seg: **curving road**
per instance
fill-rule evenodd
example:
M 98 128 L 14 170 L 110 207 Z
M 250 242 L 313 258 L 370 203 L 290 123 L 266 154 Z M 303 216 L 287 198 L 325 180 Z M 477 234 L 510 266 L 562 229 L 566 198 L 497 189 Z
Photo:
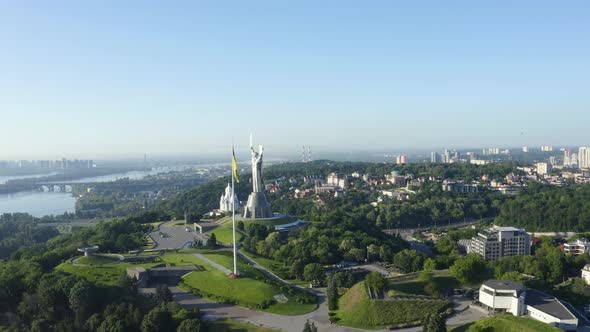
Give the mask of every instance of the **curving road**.
M 255 325 L 267 327 L 289 332 L 301 332 L 306 321 L 314 322 L 319 331 L 336 332 L 347 332 L 364 331 L 335 325 L 331 325 L 328 319 L 328 312 L 325 293 L 324 290 L 314 290 L 319 299 L 319 305 L 317 309 L 310 313 L 298 316 L 285 316 L 252 310 L 228 304 L 214 302 L 185 292 L 181 289 L 177 287 L 170 287 L 175 300 L 181 307 L 190 308 L 198 307 L 204 315 L 204 319 L 214 320 L 224 318 L 232 319 L 247 322 Z M 404 330 L 404 332 L 414 332 L 421 331 L 421 327 L 414 330 Z
M 190 308 L 199 308 L 204 315 L 204 319 L 214 320 L 224 318 L 236 320 L 288 332 L 300 332 L 307 320 L 314 323 L 320 332 L 348 332 L 367 331 L 330 324 L 326 298 L 326 288 L 309 289 L 288 283 L 243 253 L 238 254 L 253 266 L 272 279 L 286 283 L 312 293 L 318 297 L 319 304 L 316 310 L 306 314 L 297 316 L 286 316 L 257 311 L 229 304 L 215 302 L 186 292 L 176 286 L 170 288 L 174 299 L 181 307 Z M 456 313 L 447 320 L 447 326 L 455 326 L 485 318 L 485 314 L 469 307 L 470 300 L 454 300 Z M 422 326 L 395 330 L 399 332 L 422 332 Z M 147 293 L 155 293 L 155 288 L 145 288 L 140 291 Z M 389 330 L 371 330 L 384 332 Z M 196 256 L 201 259 L 205 258 Z

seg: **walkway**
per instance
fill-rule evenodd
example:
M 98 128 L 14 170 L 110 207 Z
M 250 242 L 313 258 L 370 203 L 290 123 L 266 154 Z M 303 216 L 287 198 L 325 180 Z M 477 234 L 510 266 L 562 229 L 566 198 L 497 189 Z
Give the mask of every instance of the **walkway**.
M 217 269 L 224 273 L 226 275 L 228 275 L 232 273 L 232 271 L 217 263 L 212 261 L 201 254 L 199 253 L 194 253 L 193 256 L 194 256 Z
M 295 287 L 311 292 L 318 297 L 318 308 L 312 312 L 297 316 L 289 316 L 277 315 L 265 312 L 252 310 L 234 305 L 214 302 L 207 299 L 198 297 L 184 291 L 176 286 L 170 287 L 175 301 L 183 308 L 199 308 L 204 315 L 204 319 L 214 320 L 221 319 L 231 319 L 288 332 L 300 332 L 307 320 L 314 323 L 320 332 L 358 332 L 363 330 L 330 324 L 326 299 L 326 288 L 309 289 L 290 284 Z M 455 299 L 455 309 L 459 311 L 450 317 L 447 322 L 449 326 L 462 324 L 484 318 L 483 314 L 469 307 L 469 299 Z M 240 256 L 269 277 L 277 281 L 286 282 L 243 253 L 239 253 Z M 226 268 L 206 258 L 198 253 L 194 253 L 195 256 L 227 274 L 231 272 Z M 422 326 L 394 330 L 398 332 L 422 332 Z M 155 289 L 142 289 L 142 292 L 155 292 Z M 379 332 L 384 332 L 389 330 L 371 330 Z
M 270 278 L 276 281 L 293 286 L 293 287 L 307 291 L 309 291 L 309 289 L 296 285 L 284 280 L 263 266 L 259 264 L 254 260 L 239 250 L 236 254 L 246 261 L 251 265 Z

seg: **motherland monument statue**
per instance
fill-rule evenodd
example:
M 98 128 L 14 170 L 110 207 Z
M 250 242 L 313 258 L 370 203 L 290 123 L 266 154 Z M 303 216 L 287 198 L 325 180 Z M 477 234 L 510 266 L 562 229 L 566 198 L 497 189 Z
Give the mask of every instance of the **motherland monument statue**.
M 268 202 L 264 193 L 264 186 L 262 178 L 263 150 L 263 146 L 259 145 L 258 151 L 255 151 L 252 144 L 252 135 L 250 138 L 251 159 L 252 167 L 252 183 L 253 189 L 251 194 L 249 195 L 247 203 L 245 207 L 243 217 L 251 219 L 267 218 L 271 218 L 274 216 L 269 202 Z

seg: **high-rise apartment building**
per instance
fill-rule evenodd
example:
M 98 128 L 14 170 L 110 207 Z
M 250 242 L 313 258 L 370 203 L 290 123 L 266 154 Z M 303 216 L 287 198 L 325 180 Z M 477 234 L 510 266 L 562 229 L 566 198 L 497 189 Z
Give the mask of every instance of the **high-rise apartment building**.
M 537 174 L 540 175 L 545 175 L 551 173 L 552 168 L 550 163 L 542 162 L 543 163 L 538 163 L 536 164 Z
M 431 152 L 431 156 L 430 161 L 432 163 L 438 163 L 439 161 L 439 156 L 437 152 Z
M 582 169 L 586 169 L 590 168 L 590 147 L 580 147 L 578 153 L 578 167 Z
M 525 230 L 512 227 L 499 227 L 495 226 L 485 231 L 481 232 L 476 236 L 472 238 L 471 243 L 467 252 L 480 254 L 485 260 L 494 260 L 502 257 L 522 255 L 530 255 L 531 239 L 530 235 Z

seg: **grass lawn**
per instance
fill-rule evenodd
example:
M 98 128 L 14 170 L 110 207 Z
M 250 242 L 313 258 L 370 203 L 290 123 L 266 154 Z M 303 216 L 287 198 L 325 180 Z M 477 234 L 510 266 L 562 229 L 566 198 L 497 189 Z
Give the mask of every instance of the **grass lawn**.
M 142 266 L 148 268 L 159 264 L 161 263 L 153 263 L 135 264 L 122 262 L 121 263 L 103 266 L 78 266 L 72 265 L 68 261 L 57 266 L 56 269 L 72 274 L 80 276 L 100 285 L 111 286 L 117 285 L 120 277 L 126 273 L 127 267 L 138 266 Z
M 398 282 L 389 282 L 388 289 L 392 295 L 406 295 L 410 294 L 421 295 L 427 295 L 424 290 L 427 283 L 418 279 L 414 279 L 414 280 Z M 460 284 L 454 277 L 448 276 L 434 276 L 433 280 L 437 285 L 439 290 L 443 290 L 449 288 L 454 288 L 459 286 Z
M 204 263 L 199 264 L 205 266 L 205 271 L 194 272 L 185 277 L 184 281 L 187 285 L 212 295 L 235 300 L 244 306 L 257 307 L 261 310 L 281 315 L 299 315 L 312 311 L 317 307 L 317 303 L 305 304 L 301 304 L 296 302 L 291 299 L 286 303 L 277 303 L 263 309 L 260 309 L 260 305 L 273 299 L 273 295 L 283 294 L 290 298 L 291 295 L 287 294 L 277 286 L 272 284 L 268 284 L 262 281 L 264 277 L 260 271 L 244 262 L 240 260 L 238 262 L 238 270 L 244 275 L 240 278 L 236 279 L 230 279 L 220 271 Z M 231 270 L 233 267 L 233 259 L 230 252 L 211 252 L 202 254 L 207 258 Z
M 204 271 L 193 272 L 183 278 L 184 282 L 188 285 L 212 295 L 232 299 L 246 303 L 250 303 L 254 305 L 261 304 L 262 301 L 269 300 L 275 295 L 279 293 L 277 289 L 262 282 L 246 277 L 235 279 L 231 279 L 222 272 L 203 262 L 199 265 L 203 265 L 205 269 Z
M 199 259 L 192 255 L 188 254 L 170 254 L 168 255 L 160 256 L 160 259 L 165 262 L 171 265 L 172 266 L 180 266 L 196 265 L 200 265 L 204 264 Z
M 243 261 L 239 261 L 238 269 L 244 272 L 244 277 L 236 279 L 230 279 L 223 273 L 191 254 L 178 253 L 160 256 L 160 260 L 174 266 L 199 265 L 203 270 L 190 273 L 182 280 L 185 284 L 198 290 L 205 296 L 220 302 L 229 300 L 245 306 L 281 315 L 299 315 L 312 311 L 317 307 L 317 303 L 307 304 L 300 304 L 293 300 L 295 295 L 291 295 L 283 289 L 271 283 L 265 283 L 262 273 Z M 90 281 L 105 286 L 116 286 L 121 278 L 125 274 L 128 267 L 139 266 L 147 268 L 162 264 L 162 262 L 146 263 L 137 263 L 123 262 L 116 264 L 100 266 L 76 266 L 67 262 L 59 265 L 57 269 L 72 274 L 84 277 Z M 229 268 L 233 265 L 232 257 L 230 252 L 211 252 L 203 251 L 204 256 L 213 261 Z M 283 294 L 289 298 L 288 303 L 278 303 L 270 305 L 274 295 Z
M 81 257 L 75 261 L 79 264 L 92 265 L 101 265 L 113 263 L 118 261 L 118 258 L 110 256 L 96 254 L 98 255 L 90 256 L 85 256 Z
M 242 249 L 239 249 L 242 253 L 254 260 L 259 264 L 278 276 L 288 281 L 289 271 L 290 268 L 279 262 L 248 252 Z M 295 280 L 289 280 L 289 282 L 295 282 Z M 304 282 L 305 285 L 310 283 Z
M 278 332 L 279 330 L 263 327 L 239 321 L 235 320 L 223 319 L 224 320 L 208 321 L 204 321 L 203 324 L 207 327 L 207 331 L 228 332 L 232 331 L 233 332 Z
M 208 235 L 215 234 L 218 242 L 225 244 L 233 244 L 233 237 L 232 222 L 230 221 L 225 223 L 213 230 L 205 233 Z M 236 230 L 236 238 L 237 242 L 241 241 L 243 237 L 243 234 Z
M 547 324 L 532 319 L 527 317 L 517 317 L 510 315 L 500 315 L 485 319 L 452 328 L 448 331 L 457 332 L 474 332 L 479 331 L 502 332 L 558 332 L 562 330 Z
M 144 263 L 132 263 L 126 261 L 116 264 L 101 266 L 77 266 L 73 265 L 68 262 L 61 264 L 55 268 L 71 274 L 78 275 L 98 284 L 108 286 L 112 286 L 117 285 L 120 277 L 126 273 L 126 269 L 129 267 L 139 266 L 147 268 L 162 264 L 162 262 Z M 187 254 L 172 254 L 168 255 L 160 256 L 161 260 L 174 266 L 199 265 L 202 263 L 194 256 Z
M 145 237 L 146 241 L 146 245 L 141 248 L 141 249 L 145 250 L 149 249 L 153 249 L 155 247 L 155 243 L 152 239 L 151 237 L 147 236 Z
M 243 220 L 245 225 L 249 224 L 250 223 L 254 223 L 263 225 L 268 226 L 275 225 L 279 225 L 291 223 L 296 221 L 298 218 L 290 216 L 285 216 L 285 217 L 268 220 L 259 219 L 257 220 Z

